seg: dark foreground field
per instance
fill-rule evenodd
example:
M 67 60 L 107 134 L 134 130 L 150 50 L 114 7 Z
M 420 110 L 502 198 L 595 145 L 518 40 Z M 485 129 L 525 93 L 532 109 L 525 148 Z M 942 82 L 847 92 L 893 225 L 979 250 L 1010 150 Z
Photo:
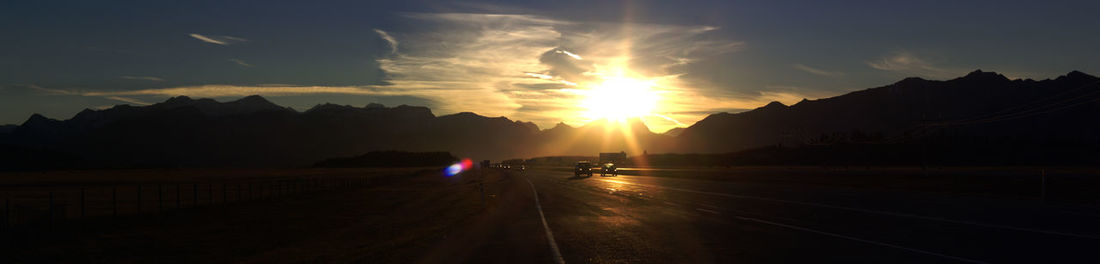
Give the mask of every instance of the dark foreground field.
M 162 213 L 155 213 L 157 207 L 147 203 L 145 213 L 58 220 L 51 229 L 40 224 L 17 226 L 5 234 L 0 262 L 310 262 L 407 262 L 431 258 L 436 245 L 455 232 L 471 225 L 484 210 L 474 175 L 445 177 L 436 169 L 343 169 L 337 170 L 255 171 L 158 171 L 122 172 L 113 178 L 99 174 L 100 180 L 81 180 L 92 176 L 90 172 L 56 173 L 35 181 L 13 179 L 3 189 L 26 196 L 32 190 L 56 189 L 73 185 L 101 184 L 129 186 L 136 182 L 211 180 L 197 175 L 245 175 L 218 179 L 223 180 L 253 179 L 257 182 L 255 189 L 266 179 L 276 178 L 286 181 L 317 178 L 326 179 L 365 179 L 361 185 L 237 201 L 234 193 L 229 194 L 229 203 L 222 203 L 222 194 L 215 192 L 215 203 L 209 206 L 201 189 L 198 208 L 190 208 L 191 192 L 186 190 L 183 209 L 175 209 L 175 194 L 170 192 L 171 199 Z M 491 183 L 501 180 L 499 173 L 486 173 L 484 178 Z M 149 179 L 141 175 L 166 175 Z
M 181 197 L 179 210 L 174 199 L 145 204 L 143 212 L 75 218 L 71 212 L 52 226 L 26 225 L 5 232 L 0 262 L 249 262 L 487 263 L 728 263 L 732 262 L 983 263 L 1025 262 L 1088 263 L 1100 260 L 1091 252 L 1100 246 L 1100 207 L 1089 191 L 1095 170 L 1078 168 L 1046 169 L 1048 190 L 1045 201 L 1040 187 L 1044 169 L 1028 168 L 835 168 L 737 167 L 727 168 L 627 169 L 629 175 L 576 177 L 564 168 L 537 168 L 529 170 L 475 170 L 452 177 L 441 176 L 438 169 L 237 171 L 177 171 L 158 180 L 194 182 L 230 180 L 222 188 L 214 183 L 212 195 L 173 187 L 162 196 Z M 133 185 L 135 176 L 120 175 L 113 180 L 73 181 L 84 176 L 57 174 L 38 181 L 21 180 L 4 186 L 5 191 L 22 195 L 21 202 L 32 196 L 24 190 L 64 186 Z M 241 179 L 251 179 L 253 192 L 247 191 Z M 149 212 L 164 204 L 161 213 Z

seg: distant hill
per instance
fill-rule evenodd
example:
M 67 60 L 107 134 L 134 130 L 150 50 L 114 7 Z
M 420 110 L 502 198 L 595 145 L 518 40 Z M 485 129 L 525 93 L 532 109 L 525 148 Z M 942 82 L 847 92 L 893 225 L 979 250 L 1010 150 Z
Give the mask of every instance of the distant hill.
M 713 114 L 686 128 L 655 134 L 639 120 L 613 121 L 599 120 L 576 128 L 562 123 L 543 131 L 532 123 L 466 113 L 437 116 L 428 108 L 412 106 L 386 107 L 375 103 L 360 107 L 325 104 L 300 112 L 274 104 L 257 95 L 226 102 L 178 96 L 153 105 L 139 107 L 122 105 L 102 110 L 84 110 L 68 120 L 58 120 L 35 114 L 20 126 L 0 128 L 0 143 L 11 158 L 30 151 L 65 160 L 80 160 L 84 166 L 123 167 L 302 167 L 330 157 L 350 157 L 374 151 L 392 150 L 413 152 L 448 151 L 460 157 L 497 160 L 522 157 L 551 156 L 590 156 L 600 152 L 655 153 L 743 153 L 736 157 L 711 158 L 748 164 L 774 162 L 781 157 L 791 164 L 803 160 L 860 159 L 870 153 L 881 156 L 901 151 L 912 155 L 893 155 L 889 162 L 905 162 L 915 155 L 941 157 L 955 163 L 1001 161 L 1030 163 L 1096 164 L 1100 139 L 1100 123 L 1094 121 L 1100 114 L 1100 79 L 1077 71 L 1050 80 L 1010 80 L 997 73 L 976 71 L 963 77 L 942 81 L 908 78 L 890 85 L 817 100 L 805 100 L 790 106 L 775 102 L 747 112 Z M 864 148 L 879 152 L 859 152 Z
M 392 151 L 373 151 L 362 155 L 351 157 L 326 159 L 315 164 L 313 167 L 346 168 L 359 167 L 427 167 L 431 166 L 446 167 L 459 159 L 447 152 L 414 152 Z
M 84 110 L 69 120 L 58 120 L 35 114 L 8 133 L 0 133 L 0 144 L 65 153 L 84 158 L 87 164 L 105 167 L 297 167 L 312 165 L 319 160 L 331 157 L 346 157 L 374 151 L 393 150 L 418 152 L 446 150 L 463 157 L 498 160 L 508 158 L 533 156 L 546 149 L 567 153 L 572 151 L 597 152 L 603 149 L 592 137 L 604 129 L 594 124 L 580 129 L 563 125 L 552 131 L 541 131 L 534 123 L 513 121 L 503 117 L 487 117 L 468 112 L 436 117 L 429 108 L 403 105 L 392 108 L 373 103 L 363 107 L 323 104 L 301 112 L 276 105 L 259 96 L 251 96 L 228 102 L 219 102 L 209 99 L 196 99 L 180 96 L 153 105 L 139 107 L 124 105 L 102 110 Z M 654 136 L 640 122 L 633 122 L 640 139 Z M 614 140 L 617 144 L 607 145 L 606 151 L 621 150 L 624 140 Z M 546 147 L 548 142 L 555 142 L 554 147 Z
M 948 152 L 963 150 L 974 155 L 1004 154 L 1034 156 L 1053 155 L 1060 151 L 1059 158 L 1071 158 L 1100 145 L 1100 123 L 1094 121 L 1100 114 L 1100 79 L 1075 71 L 1051 80 L 1010 80 L 1002 75 L 978 70 L 960 78 L 944 81 L 909 78 L 887 86 L 858 91 L 835 97 L 816 100 L 805 100 L 790 106 L 775 102 L 747 112 L 733 114 L 723 113 L 711 115 L 684 130 L 677 138 L 679 152 L 723 153 L 772 146 L 816 146 L 858 143 L 871 144 L 933 144 Z

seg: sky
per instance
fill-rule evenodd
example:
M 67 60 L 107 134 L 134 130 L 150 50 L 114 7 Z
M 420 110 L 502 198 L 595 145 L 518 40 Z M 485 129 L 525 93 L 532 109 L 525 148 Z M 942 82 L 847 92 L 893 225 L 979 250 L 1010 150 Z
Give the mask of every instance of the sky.
M 229 101 L 255 93 L 301 112 L 321 103 L 363 106 L 373 102 L 391 106 L 404 104 L 430 107 L 436 115 L 468 112 L 534 122 L 545 130 L 560 122 L 576 126 L 600 118 L 640 117 L 656 132 L 690 125 L 712 113 L 745 111 L 776 101 L 788 104 L 886 85 L 910 76 L 944 81 L 977 69 L 995 71 L 1012 78 L 1052 79 L 1075 69 L 1096 76 L 1100 71 L 1100 29 L 1094 17 L 1100 1 L 713 1 L 116 1 L 38 1 L 0 2 L 0 124 L 20 124 L 34 113 L 65 120 L 84 109 L 105 109 L 117 104 L 148 105 L 179 95 Z

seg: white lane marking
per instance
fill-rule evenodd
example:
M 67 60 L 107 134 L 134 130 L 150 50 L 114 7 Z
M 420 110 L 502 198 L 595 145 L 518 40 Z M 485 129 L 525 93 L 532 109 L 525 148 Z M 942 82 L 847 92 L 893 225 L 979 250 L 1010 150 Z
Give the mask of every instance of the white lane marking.
M 895 212 L 864 209 L 817 203 L 786 200 L 756 196 L 742 195 L 701 191 L 672 187 L 643 184 L 612 180 L 601 179 L 601 180 L 621 184 L 627 184 L 666 189 L 687 192 L 720 196 L 745 199 L 750 199 L 793 204 L 843 210 L 882 215 L 942 222 L 977 226 L 991 228 L 1038 233 L 1052 235 L 1056 235 L 1100 240 L 1100 236 L 1069 233 L 1057 231 L 1026 228 L 996 224 L 991 224 L 969 221 L 919 215 Z
M 560 252 L 545 218 L 540 202 L 539 202 L 537 190 L 531 181 L 525 177 L 525 179 L 531 187 L 534 194 L 534 199 L 548 240 L 548 244 L 549 244 L 556 263 L 561 264 L 565 263 Z
M 705 209 L 701 208 L 696 208 L 696 210 L 704 212 L 706 212 L 714 214 L 720 214 L 719 212 L 712 210 Z
M 986 263 L 986 262 L 932 252 L 893 244 L 869 240 L 849 236 L 833 233 L 807 228 L 769 221 L 760 219 L 737 216 L 733 216 L 742 220 L 765 224 L 803 231 L 829 236 L 851 240 L 871 244 L 909 251 L 919 253 L 941 257 L 965 262 L 976 263 Z

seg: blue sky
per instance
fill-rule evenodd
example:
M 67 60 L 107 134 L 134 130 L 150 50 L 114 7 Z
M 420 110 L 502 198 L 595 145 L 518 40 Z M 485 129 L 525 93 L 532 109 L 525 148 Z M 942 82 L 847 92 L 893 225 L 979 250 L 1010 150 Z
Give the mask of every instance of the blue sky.
M 909 76 L 946 80 L 977 69 L 1000 72 L 1012 78 L 1053 78 L 1072 70 L 1100 74 L 1100 28 L 1093 18 L 1100 5 L 1097 1 L 916 1 L 905 3 L 889 1 L 431 1 L 373 2 L 369 1 L 307 2 L 257 1 L 131 1 L 123 2 L 63 1 L 9 1 L 0 5 L 0 124 L 19 124 L 34 112 L 63 120 L 86 108 L 103 108 L 118 104 L 144 105 L 176 95 L 232 100 L 248 94 L 261 94 L 275 102 L 301 110 L 325 102 L 362 106 L 372 102 L 431 106 L 437 115 L 466 111 L 535 122 L 545 129 L 560 121 L 576 125 L 600 116 L 586 115 L 585 98 L 613 77 L 643 81 L 659 99 L 644 118 L 656 131 L 691 124 L 709 113 L 748 109 L 776 100 L 790 104 L 804 98 L 821 98 L 888 84 Z

